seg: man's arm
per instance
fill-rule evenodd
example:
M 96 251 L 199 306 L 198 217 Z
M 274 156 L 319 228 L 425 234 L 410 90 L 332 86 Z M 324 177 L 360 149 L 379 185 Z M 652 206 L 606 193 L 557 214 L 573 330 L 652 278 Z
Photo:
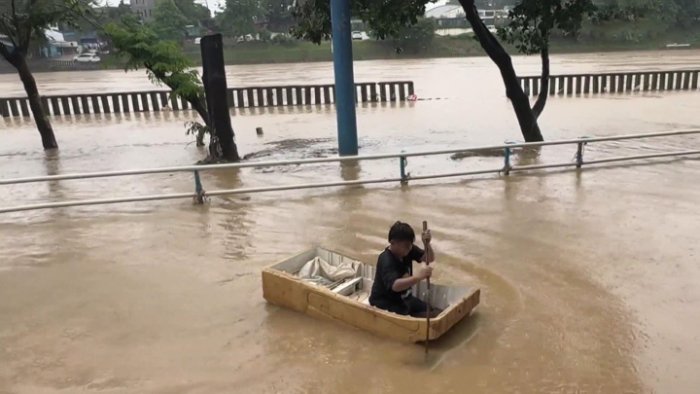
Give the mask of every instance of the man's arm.
M 418 274 L 411 276 L 407 276 L 394 280 L 391 289 L 395 292 L 401 292 L 408 289 L 412 287 L 418 283 L 422 280 L 430 276 L 433 267 L 425 266 L 419 270 Z
M 401 292 L 408 289 L 412 287 L 419 282 L 420 282 L 421 278 L 414 276 L 409 276 L 395 280 L 392 286 L 392 291 L 397 292 Z

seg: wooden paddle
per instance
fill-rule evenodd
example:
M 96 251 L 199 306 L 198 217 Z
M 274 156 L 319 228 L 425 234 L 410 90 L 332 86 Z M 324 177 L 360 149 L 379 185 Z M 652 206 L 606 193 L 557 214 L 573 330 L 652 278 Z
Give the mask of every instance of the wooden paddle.
M 427 307 L 426 314 L 426 323 L 427 321 L 426 329 L 425 352 L 427 358 L 429 350 L 429 336 L 430 326 L 431 304 L 430 306 L 431 300 L 431 295 L 430 276 L 427 279 L 427 284 L 426 307 Z M 428 231 L 428 226 L 427 221 L 423 221 L 423 232 Z M 426 257 L 426 266 L 429 265 L 428 259 Z

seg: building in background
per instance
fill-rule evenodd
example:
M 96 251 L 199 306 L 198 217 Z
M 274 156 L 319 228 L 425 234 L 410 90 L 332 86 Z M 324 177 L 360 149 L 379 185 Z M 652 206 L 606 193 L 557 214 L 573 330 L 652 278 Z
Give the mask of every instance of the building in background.
M 138 18 L 145 22 L 150 21 L 153 17 L 153 13 L 155 9 L 157 0 L 130 0 L 130 7 L 132 11 Z
M 47 58 L 71 58 L 78 53 L 79 46 L 78 42 L 66 40 L 63 33 L 56 28 L 44 29 L 44 34 L 47 39 L 40 49 L 41 56 Z
M 435 34 L 442 36 L 454 36 L 462 34 L 471 33 L 472 31 L 471 27 L 465 16 L 465 13 L 461 5 L 447 4 L 439 5 L 426 11 L 425 17 L 434 19 L 437 24 Z
M 449 3 L 448 4 L 438 5 L 426 10 L 425 17 L 435 19 L 437 25 L 436 30 L 436 35 L 447 36 L 454 36 L 464 34 L 473 33 L 471 26 L 467 20 L 465 13 L 461 5 Z M 489 9 L 478 9 L 479 16 L 490 31 L 496 32 L 496 25 L 506 19 L 508 14 L 507 10 L 501 9 L 487 8 Z M 493 7 L 493 3 L 488 3 L 487 7 Z

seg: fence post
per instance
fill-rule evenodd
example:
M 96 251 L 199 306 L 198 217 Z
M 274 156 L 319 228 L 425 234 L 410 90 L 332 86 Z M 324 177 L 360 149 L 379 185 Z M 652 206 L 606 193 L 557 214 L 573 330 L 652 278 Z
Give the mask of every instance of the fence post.
M 405 156 L 401 156 L 400 159 L 400 168 L 401 184 L 404 185 L 408 183 L 408 180 L 411 174 L 406 172 L 407 160 Z
M 196 204 L 203 204 L 205 200 L 205 195 L 206 193 L 202 186 L 202 185 L 199 173 L 196 169 L 194 172 L 195 182 L 195 194 L 193 198 Z
M 576 168 L 579 169 L 582 167 L 583 163 L 583 147 L 585 143 L 586 142 L 578 142 L 577 146 L 576 161 Z
M 510 158 L 512 153 L 510 147 L 506 147 L 505 149 L 504 147 L 504 167 L 503 169 L 504 175 L 508 176 L 510 173 L 512 166 L 511 168 Z

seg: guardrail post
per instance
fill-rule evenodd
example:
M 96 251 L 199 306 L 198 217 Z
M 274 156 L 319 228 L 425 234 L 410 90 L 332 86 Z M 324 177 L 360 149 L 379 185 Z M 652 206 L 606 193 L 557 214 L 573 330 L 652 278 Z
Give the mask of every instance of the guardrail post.
M 576 161 L 576 168 L 579 169 L 582 167 L 583 163 L 583 148 L 586 143 L 587 142 L 578 142 L 577 146 Z
M 511 166 L 510 160 L 512 152 L 510 147 L 506 147 L 505 149 L 504 147 L 504 167 L 503 169 L 504 175 L 508 176 L 510 173 L 512 167 Z
M 205 200 L 205 197 L 206 193 L 202 186 L 202 185 L 199 173 L 196 169 L 194 172 L 195 182 L 195 193 L 194 200 L 196 204 L 203 204 Z
M 404 156 L 400 156 L 399 160 L 400 162 L 400 168 L 401 184 L 404 185 L 408 183 L 408 179 L 410 178 L 410 173 L 407 173 L 406 170 L 407 162 L 407 158 Z

